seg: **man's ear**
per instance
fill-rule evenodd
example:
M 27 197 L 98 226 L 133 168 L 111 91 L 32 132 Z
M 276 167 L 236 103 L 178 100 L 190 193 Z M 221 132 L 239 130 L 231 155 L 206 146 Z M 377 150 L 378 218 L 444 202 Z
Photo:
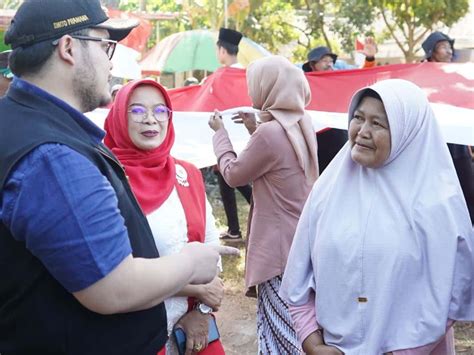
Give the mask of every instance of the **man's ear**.
M 57 47 L 58 54 L 60 58 L 65 61 L 70 65 L 74 65 L 77 59 L 78 54 L 78 42 L 74 40 L 71 36 L 65 35 L 59 39 Z

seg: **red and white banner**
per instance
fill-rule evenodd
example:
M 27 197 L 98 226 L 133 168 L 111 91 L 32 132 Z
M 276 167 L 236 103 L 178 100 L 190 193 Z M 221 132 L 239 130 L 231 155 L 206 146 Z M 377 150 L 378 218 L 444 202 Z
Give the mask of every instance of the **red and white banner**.
M 474 145 L 474 63 L 421 63 L 384 66 L 361 70 L 349 70 L 306 74 L 312 93 L 312 101 L 308 107 L 316 132 L 328 127 L 346 129 L 348 124 L 347 109 L 351 98 L 355 91 L 378 81 L 393 78 L 405 79 L 414 82 L 425 91 L 432 106 L 445 138 L 447 142 Z M 221 68 L 208 77 L 203 85 L 169 90 L 175 113 L 176 143 L 173 152 L 176 157 L 189 160 L 201 167 L 215 163 L 211 141 L 213 133 L 207 125 L 208 118 L 214 109 L 223 110 L 243 106 L 251 106 L 246 83 L 245 70 L 232 68 Z M 243 126 L 234 124 L 229 120 L 224 120 L 235 148 L 238 153 L 245 145 L 249 136 Z
M 425 91 L 431 103 L 440 103 L 474 110 L 474 63 L 420 63 L 418 64 L 403 64 L 382 66 L 360 70 L 342 70 L 326 72 L 314 72 L 306 74 L 312 93 L 312 100 L 308 108 L 310 110 L 333 112 L 346 112 L 351 97 L 356 90 L 382 80 L 397 78 L 412 81 Z M 216 109 L 222 110 L 234 107 L 251 105 L 251 101 L 247 93 L 245 70 L 233 68 L 221 68 L 208 77 L 203 85 L 169 90 L 175 111 L 189 111 L 210 112 Z
M 393 78 L 405 79 L 414 82 L 425 91 L 432 106 L 445 138 L 447 142 L 470 145 L 474 145 L 474 63 L 420 63 L 383 66 L 367 69 L 349 70 L 306 74 L 312 93 L 312 100 L 308 108 L 316 131 L 324 130 L 328 127 L 346 129 L 348 124 L 347 109 L 353 93 L 360 88 L 370 85 L 378 81 Z M 244 106 L 251 106 L 246 84 L 245 69 L 221 68 L 208 77 L 203 85 L 169 90 L 173 106 L 174 114 L 173 118 L 176 132 L 176 141 L 172 152 L 175 157 L 189 161 L 200 167 L 216 164 L 212 147 L 212 138 L 213 132 L 208 126 L 207 122 L 214 109 L 223 110 Z M 241 125 L 234 124 L 230 119 L 225 118 L 224 122 L 237 152 L 244 148 L 249 137 L 246 129 Z

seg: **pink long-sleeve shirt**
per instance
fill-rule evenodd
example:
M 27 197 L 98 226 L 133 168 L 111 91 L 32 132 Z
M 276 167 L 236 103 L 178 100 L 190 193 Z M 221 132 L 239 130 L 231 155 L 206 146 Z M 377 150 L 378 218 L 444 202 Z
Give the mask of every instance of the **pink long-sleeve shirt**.
M 295 231 L 302 209 L 311 189 L 311 185 L 307 183 L 304 172 L 300 166 L 294 149 L 290 142 L 284 129 L 275 119 L 268 122 L 260 124 L 250 138 L 248 143 L 244 150 L 237 156 L 233 149 L 226 130 L 221 128 L 216 132 L 213 138 L 214 151 L 218 159 L 219 170 L 227 183 L 231 186 L 240 186 L 253 181 L 253 210 L 248 241 L 245 280 L 247 287 L 253 286 L 279 275 L 283 274 Z
M 315 298 L 313 293 L 306 304 L 299 306 L 289 306 L 289 309 L 293 323 L 295 329 L 299 340 L 302 343 L 311 334 L 320 328 L 316 320 Z M 424 346 L 411 349 L 406 349 L 394 351 L 391 353 L 394 355 L 455 355 L 454 346 L 453 320 L 448 320 L 446 334 L 436 342 Z

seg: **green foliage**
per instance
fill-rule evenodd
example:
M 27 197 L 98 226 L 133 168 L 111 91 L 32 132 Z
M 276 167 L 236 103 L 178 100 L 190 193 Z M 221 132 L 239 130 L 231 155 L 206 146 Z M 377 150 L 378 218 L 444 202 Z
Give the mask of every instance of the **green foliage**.
M 330 27 L 341 39 L 341 45 L 344 51 L 349 53 L 354 50 L 355 39 L 368 36 L 373 36 L 374 32 L 372 26 L 374 21 L 375 13 L 374 8 L 367 6 L 367 1 L 353 0 L 347 1 L 340 1 L 336 9 L 337 11 L 337 15 Z
M 329 29 L 339 37 L 343 50 L 347 52 L 353 51 L 355 37 L 374 36 L 379 42 L 390 37 L 394 39 L 403 52 L 408 62 L 412 61 L 415 55 L 416 49 L 420 47 L 420 43 L 428 32 L 435 28 L 443 25 L 450 26 L 456 22 L 467 13 L 469 6 L 469 0 L 338 0 L 334 1 L 322 0 L 292 0 L 291 2 L 295 8 L 305 12 L 308 27 L 312 32 L 308 35 L 307 29 L 302 31 L 309 39 L 305 45 L 308 49 L 308 43 L 322 42 L 331 47 L 331 39 L 327 34 Z M 381 33 L 375 33 L 374 23 L 381 18 L 385 22 L 386 30 Z M 301 46 L 297 51 L 297 57 L 302 51 Z
M 5 9 L 16 9 L 20 6 L 21 2 L 20 0 L 0 0 L 0 8 Z
M 228 27 L 238 29 L 246 36 L 261 44 L 270 51 L 276 53 L 280 50 L 282 46 L 298 39 L 299 33 L 294 27 L 294 7 L 289 3 L 278 0 L 251 0 L 250 7 L 229 16 Z M 159 22 L 159 36 L 162 38 L 177 32 L 194 29 L 206 29 L 217 30 L 224 25 L 224 8 L 222 0 L 202 0 L 198 1 L 186 0 L 179 1 L 169 0 L 146 0 L 146 12 L 167 12 L 180 13 L 177 20 Z M 126 11 L 137 11 L 139 7 L 139 0 L 121 0 L 120 9 Z M 147 45 L 152 46 L 156 43 L 156 32 Z M 232 0 L 228 0 L 228 5 L 232 5 Z
M 347 48 L 354 39 L 350 37 L 355 33 L 365 33 L 371 30 L 371 24 L 378 18 L 382 18 L 390 35 L 396 42 L 404 54 L 408 62 L 414 60 L 416 51 L 425 36 L 428 32 L 441 25 L 450 26 L 456 22 L 466 14 L 469 8 L 469 0 L 347 0 L 340 3 L 339 17 L 334 24 L 334 29 L 343 39 L 343 45 Z
M 299 34 L 293 25 L 294 21 L 294 9 L 291 3 L 274 0 L 259 0 L 251 2 L 250 14 L 244 22 L 241 31 L 248 37 L 256 42 L 261 44 L 272 53 L 278 53 L 283 45 L 285 45 L 293 41 L 297 41 Z
M 467 14 L 470 0 L 292 0 L 288 1 L 276 0 L 249 0 L 251 6 L 229 16 L 228 27 L 237 29 L 253 40 L 261 44 L 273 53 L 278 53 L 286 44 L 294 48 L 292 60 L 303 61 L 308 51 L 318 45 L 326 45 L 336 52 L 342 50 L 349 52 L 353 51 L 355 38 L 373 35 L 379 41 L 392 36 L 405 55 L 407 61 L 413 60 L 415 54 L 427 32 L 441 25 L 450 26 Z M 169 12 L 180 13 L 177 20 L 159 22 L 159 30 L 154 32 L 154 37 L 150 40 L 149 47 L 155 44 L 157 31 L 161 38 L 176 32 L 193 29 L 210 29 L 215 30 L 224 25 L 224 9 L 223 0 L 146 0 L 146 12 Z M 140 0 L 120 0 L 121 10 L 136 11 L 140 6 Z M 381 33 L 375 33 L 374 24 L 379 19 L 384 19 L 386 30 Z M 119 0 L 103 0 L 109 2 L 116 2 Z M 232 5 L 234 1 L 228 0 L 228 5 Z
M 10 46 L 5 45 L 4 42 L 4 35 L 5 33 L 1 31 L 0 32 L 0 51 L 2 51 L 10 49 Z
M 174 20 L 164 21 L 160 21 L 158 29 L 154 31 L 152 36 L 149 41 L 148 46 L 149 48 L 155 45 L 158 37 L 163 38 L 171 34 L 183 31 L 195 29 L 218 29 L 223 24 L 223 8 L 222 1 L 216 0 L 205 0 L 199 1 L 185 0 L 181 1 L 169 0 L 146 0 L 146 12 L 151 13 L 161 12 L 178 13 L 178 18 Z M 139 11 L 139 0 L 122 0 L 120 9 L 124 11 Z M 155 29 L 158 22 L 154 21 Z
M 420 27 L 431 28 L 441 23 L 447 26 L 451 25 L 457 21 L 467 13 L 469 6 L 468 0 L 414 0 L 410 1 L 402 0 L 375 0 L 372 5 L 380 11 L 389 10 L 392 16 L 393 21 L 402 24 L 412 24 Z

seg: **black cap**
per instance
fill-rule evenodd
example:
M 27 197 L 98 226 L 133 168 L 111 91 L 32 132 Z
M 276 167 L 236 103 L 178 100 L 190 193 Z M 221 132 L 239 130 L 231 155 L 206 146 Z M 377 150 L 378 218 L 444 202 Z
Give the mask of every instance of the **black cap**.
M 218 41 L 223 41 L 233 45 L 238 46 L 241 40 L 242 36 L 243 35 L 239 32 L 231 29 L 224 28 L 220 28 L 219 33 Z
M 427 59 L 431 58 L 432 55 L 437 43 L 443 41 L 448 41 L 453 49 L 454 45 L 454 39 L 452 39 L 448 36 L 441 32 L 437 31 L 436 31 L 432 33 L 424 40 L 423 44 L 422 42 L 422 47 L 425 52 L 425 58 Z
M 110 35 L 110 39 L 119 41 L 127 36 L 133 28 L 137 26 L 138 22 L 134 20 L 124 19 L 109 19 L 100 4 L 99 0 L 25 0 L 20 7 L 13 18 L 4 38 L 5 44 L 10 44 L 13 49 L 22 46 L 28 46 L 42 41 L 56 39 L 68 33 L 87 28 L 99 28 L 108 30 Z
M 329 48 L 324 46 L 320 46 L 315 48 L 310 51 L 307 57 L 307 62 L 303 64 L 303 71 L 307 72 L 311 72 L 312 70 L 309 64 L 311 62 L 316 62 L 322 59 L 322 57 L 328 55 L 333 58 L 334 63 L 337 59 L 337 55 L 331 52 Z

